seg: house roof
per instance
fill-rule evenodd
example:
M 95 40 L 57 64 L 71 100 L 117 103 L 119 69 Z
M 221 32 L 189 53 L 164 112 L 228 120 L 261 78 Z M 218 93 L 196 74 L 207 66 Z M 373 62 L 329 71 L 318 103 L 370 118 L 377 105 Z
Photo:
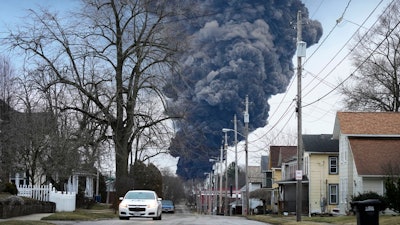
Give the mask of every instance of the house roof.
M 270 168 L 279 168 L 281 167 L 281 163 L 288 160 L 288 159 L 292 158 L 297 155 L 297 146 L 270 146 L 270 155 L 269 160 L 270 160 L 269 164 Z
M 388 175 L 388 165 L 400 165 L 400 138 L 357 138 L 349 138 L 351 149 L 358 174 L 361 176 L 370 175 Z
M 353 134 L 356 135 L 387 135 L 385 136 L 394 135 L 400 135 L 400 112 L 337 112 L 334 128 L 334 138 L 337 139 L 340 133 L 349 135 Z
M 333 152 L 338 153 L 339 151 L 339 141 L 337 140 L 332 139 L 332 134 L 321 134 L 317 135 L 302 135 L 303 145 L 303 147 L 306 152 L 323 153 L 328 153 Z

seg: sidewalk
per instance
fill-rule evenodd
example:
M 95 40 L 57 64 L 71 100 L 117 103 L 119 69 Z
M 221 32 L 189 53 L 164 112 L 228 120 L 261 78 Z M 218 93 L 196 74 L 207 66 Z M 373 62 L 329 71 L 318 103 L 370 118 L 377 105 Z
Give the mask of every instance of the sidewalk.
M 1 221 L 18 220 L 41 220 L 41 218 L 46 217 L 54 213 L 37 213 L 39 214 L 34 214 L 23 216 L 7 218 L 8 219 L 0 219 L 0 223 Z

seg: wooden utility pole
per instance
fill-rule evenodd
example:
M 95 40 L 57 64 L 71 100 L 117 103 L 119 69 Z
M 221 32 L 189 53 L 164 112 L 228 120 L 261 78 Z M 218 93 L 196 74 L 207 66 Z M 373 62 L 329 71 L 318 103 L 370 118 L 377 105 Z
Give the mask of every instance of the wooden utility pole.
M 223 146 L 221 146 L 220 153 L 220 159 L 219 168 L 220 178 L 219 176 L 220 185 L 219 202 L 219 214 L 221 215 L 223 213 L 222 208 L 223 210 L 222 205 L 223 207 L 222 202 L 222 194 L 223 194 L 222 190 L 223 184 L 222 180 L 223 172 L 222 168 L 223 162 Z
M 238 161 L 237 156 L 237 147 L 238 143 L 237 136 L 237 117 L 235 113 L 234 118 L 234 130 L 235 134 L 234 138 L 235 142 L 235 198 L 235 215 L 237 211 L 236 210 L 238 206 L 238 164 L 237 166 Z
M 228 172 L 227 155 L 228 146 L 227 139 L 227 132 L 225 132 L 224 146 L 225 164 L 225 191 L 224 208 L 224 215 L 226 216 L 230 215 L 228 213 Z
M 251 211 L 250 205 L 249 186 L 249 178 L 248 159 L 248 145 L 249 121 L 249 111 L 248 107 L 249 101 L 248 102 L 248 97 L 246 94 L 245 107 L 244 117 L 245 131 L 245 170 L 246 194 L 246 209 L 245 216 L 250 215 L 250 209 Z
M 302 40 L 302 22 L 301 11 L 298 11 L 297 18 L 297 56 L 297 84 L 298 93 L 297 94 L 297 104 L 298 126 L 298 131 L 297 129 L 298 134 L 297 155 L 297 165 L 296 178 L 297 182 L 296 189 L 296 217 L 298 222 L 301 221 L 302 207 L 302 172 L 301 172 L 301 179 L 298 176 L 299 171 L 302 171 L 302 120 L 301 90 L 302 64 L 302 59 L 300 54 L 299 56 L 299 44 Z

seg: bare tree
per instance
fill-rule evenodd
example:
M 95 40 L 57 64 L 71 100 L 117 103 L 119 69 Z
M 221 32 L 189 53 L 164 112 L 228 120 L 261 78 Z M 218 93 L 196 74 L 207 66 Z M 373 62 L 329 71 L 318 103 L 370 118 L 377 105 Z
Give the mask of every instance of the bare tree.
M 5 128 L 10 121 L 10 114 L 14 113 L 10 106 L 13 96 L 13 91 L 14 75 L 15 75 L 11 65 L 10 60 L 5 57 L 0 57 L 0 180 L 8 180 L 8 177 L 11 171 L 10 172 L 11 164 L 15 161 L 9 158 L 12 157 L 12 154 L 8 148 L 6 148 L 7 136 Z
M 9 59 L 5 57 L 0 57 L 0 99 L 1 99 L 9 105 L 11 101 L 14 94 L 14 87 L 13 89 L 15 78 L 15 73 L 13 68 Z
M 162 198 L 172 200 L 172 201 L 177 203 L 185 199 L 184 183 L 181 178 L 176 176 L 169 171 L 164 170 L 166 171 L 162 171 L 162 177 L 163 183 L 162 181 L 163 187 L 162 194 Z
M 174 134 L 172 125 L 171 125 L 170 121 L 164 121 L 149 127 L 143 126 L 143 129 L 137 133 L 131 156 L 132 156 L 131 162 L 132 164 L 137 161 L 141 161 L 143 162 L 149 160 L 154 157 L 161 154 L 167 154 L 169 151 L 169 141 L 165 141 L 171 139 L 173 134 Z M 154 97 L 149 96 L 148 100 L 140 104 L 141 111 L 146 112 L 147 115 L 153 115 L 149 118 L 136 118 L 138 124 L 145 124 L 151 122 L 147 120 L 160 119 L 164 117 L 164 113 L 163 108 Z
M 147 99 L 149 95 L 156 96 L 163 101 L 161 89 L 168 71 L 174 63 L 174 55 L 178 50 L 181 41 L 179 29 L 168 21 L 175 11 L 180 11 L 167 6 L 169 1 L 135 0 L 118 1 L 114 0 L 89 0 L 83 2 L 83 11 L 69 17 L 68 21 L 61 20 L 55 15 L 45 11 L 40 13 L 32 11 L 31 17 L 34 22 L 30 24 L 26 24 L 17 32 L 10 35 L 13 45 L 32 55 L 32 60 L 36 60 L 38 70 L 42 70 L 47 76 L 47 88 L 57 85 L 64 85 L 66 89 L 71 90 L 71 98 L 64 98 L 57 106 L 62 110 L 70 110 L 81 113 L 99 124 L 105 125 L 111 128 L 109 135 L 114 142 L 116 166 L 116 182 L 117 196 L 122 195 L 129 187 L 124 186 L 123 180 L 128 177 L 128 158 L 132 148 L 132 144 L 137 136 L 144 128 L 149 127 L 169 119 L 167 116 L 154 118 L 140 110 L 139 104 Z M 82 101 L 77 101 L 75 93 L 78 93 L 88 104 L 90 110 L 82 106 Z M 142 118 L 139 124 L 137 118 Z
M 33 84 L 23 75 L 20 76 L 17 80 L 17 88 L 19 93 L 15 95 L 19 108 L 21 112 L 15 111 L 10 115 L 10 119 L 7 128 L 7 148 L 13 152 L 13 155 L 6 159 L 9 160 L 13 160 L 11 168 L 15 171 L 19 172 L 24 171 L 29 184 L 35 184 L 39 181 L 42 174 L 42 166 L 40 163 L 42 159 L 50 147 L 49 137 L 55 130 L 56 124 L 52 114 L 43 110 L 40 98 L 35 90 Z
M 385 195 L 386 198 L 388 203 L 388 207 L 397 212 L 400 212 L 400 167 L 398 164 L 391 162 L 390 161 L 387 165 L 383 166 L 383 170 L 386 174 L 384 185 L 386 190 Z
M 353 58 L 353 65 L 357 68 L 357 72 L 352 75 L 352 82 L 342 87 L 340 91 L 344 96 L 344 103 L 346 107 L 351 110 L 384 111 L 393 111 L 398 112 L 400 107 L 400 92 L 399 88 L 400 80 L 399 76 L 400 60 L 400 28 L 399 24 L 400 18 L 399 4 L 393 3 L 386 10 L 379 19 L 378 24 L 366 33 L 358 36 L 356 45 L 352 54 Z

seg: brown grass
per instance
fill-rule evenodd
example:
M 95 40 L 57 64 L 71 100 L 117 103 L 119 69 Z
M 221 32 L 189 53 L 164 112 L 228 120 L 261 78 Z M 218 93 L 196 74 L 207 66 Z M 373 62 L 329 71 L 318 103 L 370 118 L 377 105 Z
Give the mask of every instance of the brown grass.
M 307 225 L 305 224 L 314 225 L 328 225 L 332 224 L 339 225 L 357 225 L 357 220 L 356 216 L 343 216 L 321 217 L 302 217 L 302 220 L 298 223 L 295 216 L 286 216 L 257 215 L 247 217 L 250 219 L 268 223 L 275 225 Z M 379 218 L 379 225 L 400 225 L 400 216 L 382 215 Z

